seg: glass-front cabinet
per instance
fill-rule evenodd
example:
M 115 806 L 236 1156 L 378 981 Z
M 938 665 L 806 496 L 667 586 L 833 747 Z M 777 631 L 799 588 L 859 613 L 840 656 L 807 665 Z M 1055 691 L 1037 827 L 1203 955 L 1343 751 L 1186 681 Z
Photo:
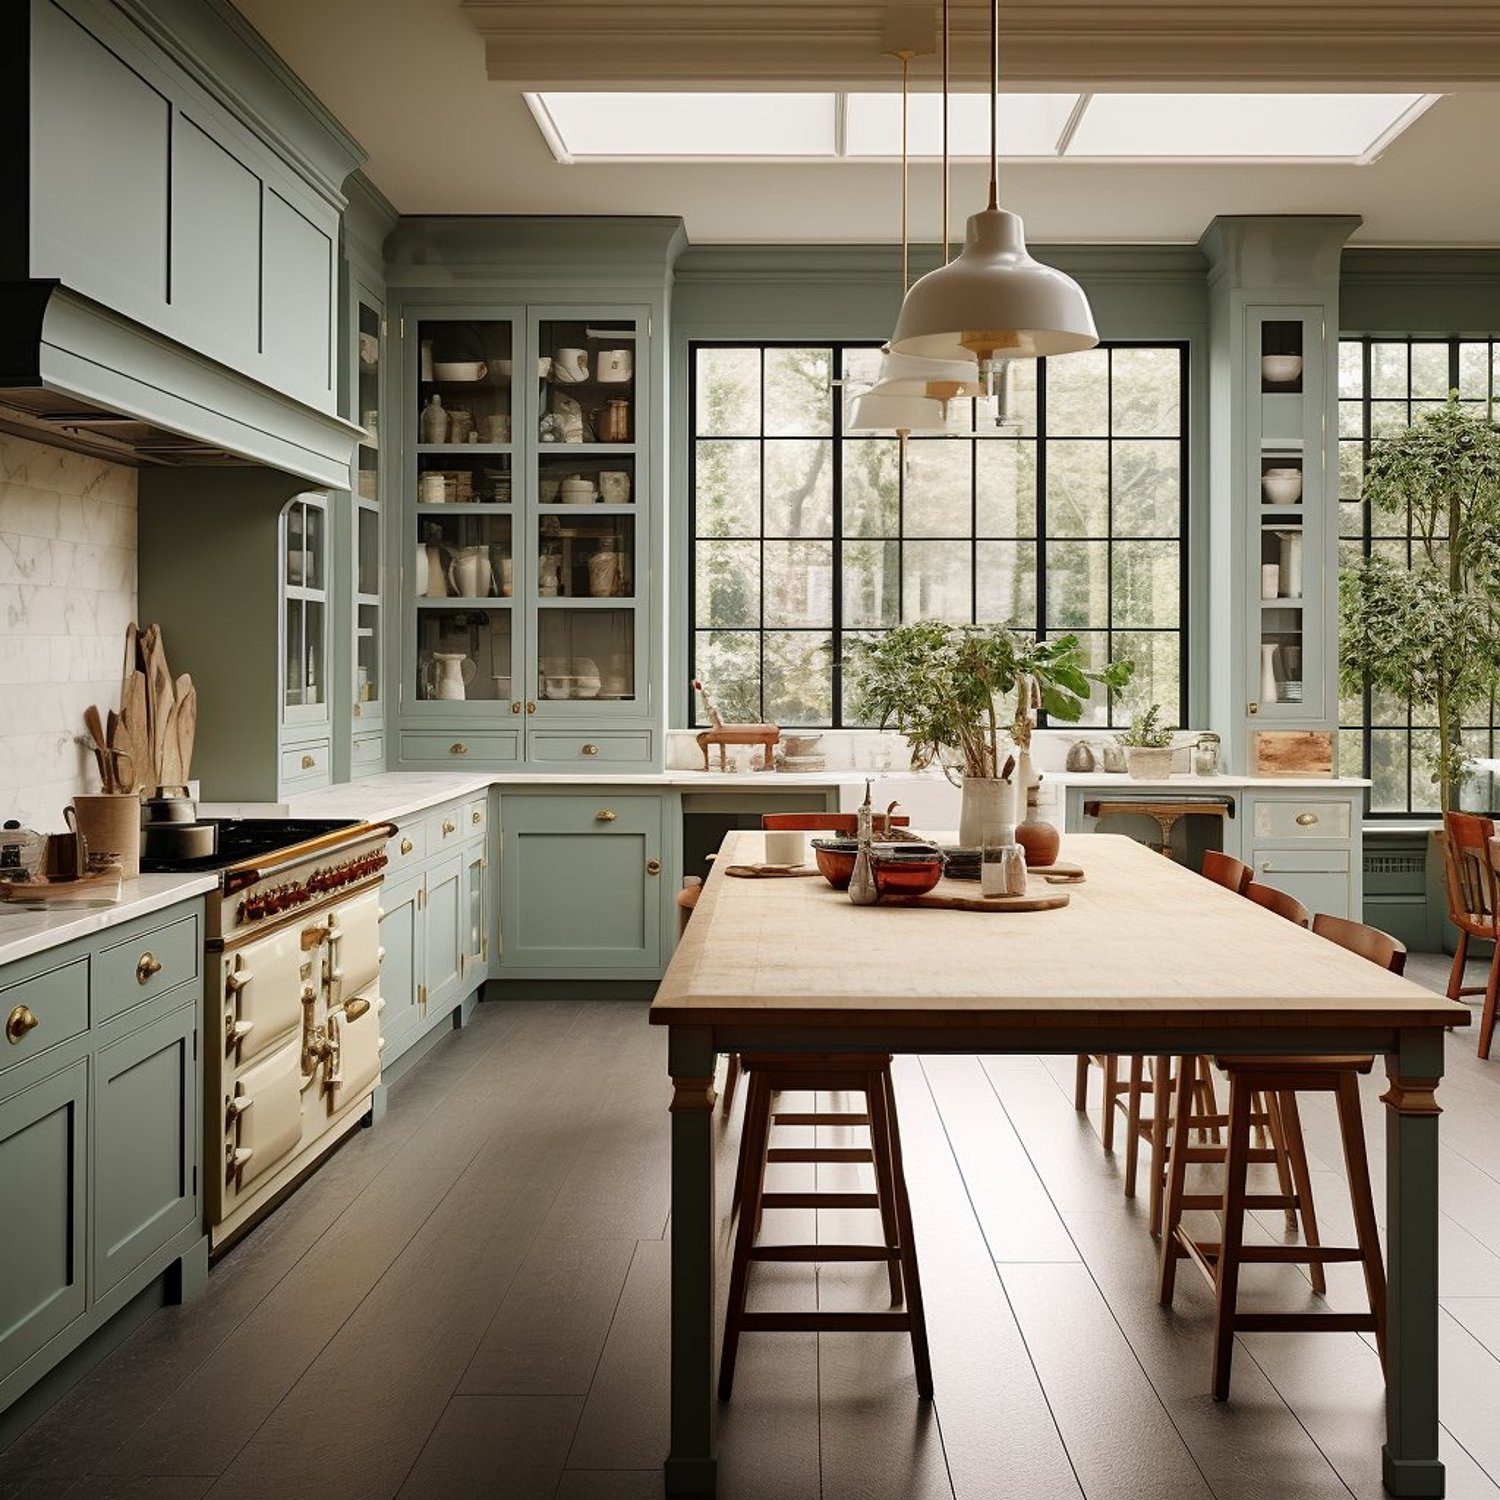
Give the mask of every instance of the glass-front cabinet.
M 283 723 L 290 729 L 325 724 L 328 719 L 328 627 L 329 603 L 327 499 L 321 494 L 307 494 L 291 500 L 282 511 L 281 529 L 283 560 Z
M 411 460 L 405 477 L 407 645 L 403 657 L 403 761 L 472 753 L 508 760 L 527 759 L 526 734 L 533 727 L 641 730 L 650 711 L 646 666 L 650 634 L 643 559 L 647 545 L 645 311 L 585 308 L 488 309 L 463 313 L 446 307 L 404 318 Z M 422 737 L 421 725 L 471 731 L 464 738 Z M 483 731 L 510 732 L 509 745 Z
M 351 716 L 355 738 L 378 727 L 383 716 L 382 667 L 382 594 L 383 554 L 381 510 L 383 468 L 380 423 L 381 411 L 381 375 L 385 352 L 385 321 L 381 309 L 362 297 L 357 302 L 357 346 L 355 358 L 356 413 L 362 431 L 356 454 L 356 492 L 353 499 L 353 663 Z

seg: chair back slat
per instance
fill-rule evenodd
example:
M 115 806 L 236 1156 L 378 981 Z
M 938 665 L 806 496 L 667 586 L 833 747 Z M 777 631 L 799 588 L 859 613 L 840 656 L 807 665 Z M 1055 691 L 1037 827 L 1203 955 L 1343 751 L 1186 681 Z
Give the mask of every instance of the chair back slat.
M 1245 862 L 1216 850 L 1208 850 L 1204 854 L 1200 873 L 1206 878 L 1238 894 L 1242 894 L 1253 879 L 1253 870 Z
M 1303 928 L 1309 927 L 1311 918 L 1307 908 L 1293 896 L 1275 887 L 1252 881 L 1242 894 L 1263 907 Z
M 1312 932 L 1396 974 L 1403 972 L 1407 954 L 1405 946 L 1396 939 L 1377 928 L 1355 921 L 1319 912 L 1312 920 Z
M 1496 837 L 1493 819 L 1475 814 L 1449 811 L 1444 818 L 1445 869 L 1450 918 L 1460 927 L 1483 936 L 1493 935 L 1497 910 L 1497 878 L 1490 854 L 1490 842 Z

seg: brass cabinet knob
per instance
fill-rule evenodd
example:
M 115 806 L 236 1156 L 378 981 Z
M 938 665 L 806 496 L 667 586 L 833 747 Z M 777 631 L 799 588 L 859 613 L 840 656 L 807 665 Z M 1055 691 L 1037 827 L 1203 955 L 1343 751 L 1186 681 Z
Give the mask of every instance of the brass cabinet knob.
M 660 860 L 652 858 L 648 860 L 645 867 L 648 875 L 655 876 L 660 874 L 662 866 Z
M 146 951 L 139 957 L 135 970 L 136 977 L 139 984 L 144 985 L 156 974 L 161 971 L 162 965 L 150 951 Z
M 1259 702 L 1250 702 L 1247 706 L 1248 713 L 1253 716 L 1258 714 L 1259 708 Z
M 527 699 L 526 706 L 526 713 L 529 715 L 535 713 L 537 706 L 535 702 Z
M 350 1021 L 358 1020 L 370 1010 L 370 1001 L 362 997 L 356 997 L 345 1002 L 344 1011 L 346 1018 Z
M 301 758 L 301 769 L 308 770 L 315 768 L 316 764 L 315 756 L 311 754 L 303 754 Z
M 595 817 L 596 821 L 603 822 L 614 822 L 617 818 L 617 813 L 614 809 L 605 808 L 596 812 Z
M 592 757 L 599 755 L 599 747 L 596 743 L 586 742 L 580 748 L 582 755 L 586 757 Z
M 10 1011 L 6 1021 L 5 1032 L 8 1041 L 12 1044 L 19 1044 L 25 1035 L 39 1025 L 39 1019 L 29 1007 L 20 1003 Z
M 1310 827 L 1316 825 L 1320 821 L 1318 813 L 1308 811 L 1297 815 L 1295 819 L 1296 824 L 1303 827 Z
M 511 704 L 511 712 L 515 715 L 519 715 L 522 710 L 522 703 L 519 701 L 513 701 Z
M 441 826 L 442 832 L 445 836 L 450 835 L 456 831 L 456 823 L 451 819 L 445 819 Z
M 468 747 L 466 743 L 462 742 L 454 742 L 450 747 L 450 754 L 456 756 L 461 756 L 468 753 Z
M 414 846 L 413 842 L 408 838 L 403 838 L 399 846 L 399 851 L 402 856 L 406 856 L 412 853 Z
M 482 812 L 478 810 L 474 810 L 471 814 L 471 823 L 475 825 L 481 824 L 483 820 L 483 816 Z

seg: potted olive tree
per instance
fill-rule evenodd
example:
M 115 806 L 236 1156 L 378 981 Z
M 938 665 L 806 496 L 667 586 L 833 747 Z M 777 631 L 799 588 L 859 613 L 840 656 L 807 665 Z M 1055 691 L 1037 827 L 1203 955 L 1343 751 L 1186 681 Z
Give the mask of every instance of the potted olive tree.
M 847 662 L 853 711 L 866 721 L 901 730 L 911 744 L 914 767 L 939 766 L 962 790 L 959 843 L 970 847 L 998 838 L 1000 827 L 1024 814 L 1024 803 L 1007 818 L 1011 792 L 1002 779 L 1002 730 L 1007 727 L 1019 752 L 1028 752 L 1034 702 L 1059 721 L 1077 722 L 1095 683 L 1117 690 L 1128 681 L 1133 666 L 1127 662 L 1113 663 L 1098 671 L 1088 667 L 1081 643 L 1071 634 L 1046 643 L 1020 638 L 1003 626 L 960 626 L 928 621 L 904 625 L 854 644 Z M 996 701 L 1015 694 L 1014 721 L 1003 727 Z

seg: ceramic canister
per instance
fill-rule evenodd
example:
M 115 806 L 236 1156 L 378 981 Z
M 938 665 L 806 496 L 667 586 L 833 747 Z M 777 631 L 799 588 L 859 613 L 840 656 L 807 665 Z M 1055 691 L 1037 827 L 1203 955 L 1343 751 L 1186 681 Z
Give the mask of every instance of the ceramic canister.
M 137 793 L 76 794 L 71 805 L 63 811 L 68 827 L 83 836 L 86 845 L 89 869 L 96 870 L 119 863 L 126 879 L 139 876 L 141 832 L 141 802 Z

